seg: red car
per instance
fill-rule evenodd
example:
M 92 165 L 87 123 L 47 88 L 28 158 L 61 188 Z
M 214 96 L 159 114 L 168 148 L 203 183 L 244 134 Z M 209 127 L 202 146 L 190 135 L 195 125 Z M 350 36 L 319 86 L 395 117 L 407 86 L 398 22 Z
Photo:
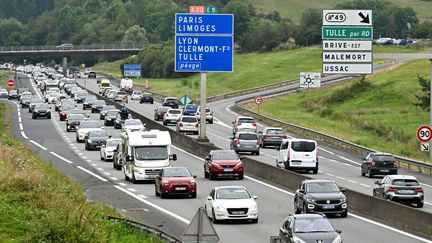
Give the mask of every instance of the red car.
M 237 178 L 241 180 L 244 178 L 244 166 L 241 161 L 240 158 L 236 152 L 232 150 L 211 150 L 209 154 L 205 159 L 204 164 L 204 174 L 205 178 L 209 178 L 211 180 L 218 178 L 227 177 Z
M 76 107 L 72 106 L 65 106 L 61 108 L 60 108 L 58 112 L 59 113 L 59 117 L 60 121 L 65 121 L 71 110 L 72 110 Z
M 166 167 L 161 170 L 160 174 L 156 177 L 155 184 L 155 195 L 165 199 L 169 195 L 191 196 L 192 198 L 196 198 L 197 194 L 197 186 L 195 180 L 196 176 L 192 175 L 188 168 L 184 167 Z

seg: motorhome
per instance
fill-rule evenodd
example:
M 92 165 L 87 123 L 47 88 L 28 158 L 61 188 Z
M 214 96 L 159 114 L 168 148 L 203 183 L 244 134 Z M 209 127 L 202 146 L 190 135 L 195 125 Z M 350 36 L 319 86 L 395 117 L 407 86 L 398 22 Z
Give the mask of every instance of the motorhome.
M 122 168 L 126 180 L 130 180 L 134 183 L 139 180 L 154 180 L 161 170 L 162 168 L 170 166 L 171 162 L 177 159 L 176 154 L 171 154 L 171 138 L 168 131 L 153 130 L 147 131 L 133 131 L 127 130 L 121 134 L 122 142 L 122 146 L 124 161 Z

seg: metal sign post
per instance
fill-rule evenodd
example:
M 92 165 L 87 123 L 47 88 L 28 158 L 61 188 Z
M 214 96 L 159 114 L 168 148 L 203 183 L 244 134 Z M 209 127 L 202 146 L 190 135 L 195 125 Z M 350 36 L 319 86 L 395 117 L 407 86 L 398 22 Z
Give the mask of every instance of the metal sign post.
M 431 63 L 430 68 L 430 80 L 431 78 L 430 85 L 430 109 L 429 107 L 430 113 L 430 124 L 428 125 L 432 126 L 432 59 L 430 59 Z M 432 159 L 432 150 L 430 150 L 430 159 Z M 431 146 L 432 144 L 432 140 L 429 145 Z
M 199 140 L 204 141 L 208 141 L 206 134 L 206 88 L 207 76 L 205 72 L 202 72 L 201 75 L 201 85 L 200 114 L 200 121 L 199 136 Z

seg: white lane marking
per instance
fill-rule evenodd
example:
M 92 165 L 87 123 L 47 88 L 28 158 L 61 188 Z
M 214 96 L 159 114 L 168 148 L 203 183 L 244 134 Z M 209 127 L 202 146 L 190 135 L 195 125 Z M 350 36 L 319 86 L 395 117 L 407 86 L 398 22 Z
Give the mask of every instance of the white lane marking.
M 77 149 L 73 150 L 78 153 L 81 151 Z
M 255 182 L 265 186 L 273 189 L 282 193 L 287 194 L 292 196 L 296 195 L 295 194 L 279 188 L 274 186 L 258 180 L 256 179 L 245 175 L 244 177 Z
M 339 155 L 337 156 L 340 157 L 342 159 L 350 162 L 358 165 L 360 165 L 362 164 L 349 159 Z
M 338 161 L 333 159 L 329 159 L 329 161 L 333 162 L 338 163 Z
M 85 160 L 89 163 L 92 163 L 94 161 L 90 160 Z
M 214 118 L 214 123 L 224 127 L 232 129 L 232 127 L 224 123 L 218 119 Z
M 318 150 L 321 150 L 327 153 L 334 155 L 335 153 L 328 150 L 324 149 L 320 147 L 319 146 Z
M 80 166 L 78 166 L 76 167 L 91 175 L 97 178 L 102 181 L 106 182 L 109 181 L 104 178 L 94 173 L 93 172 L 86 169 Z
M 353 165 L 345 163 L 342 163 L 343 165 L 350 166 L 352 167 Z
M 136 192 L 137 190 L 133 188 L 127 188 L 128 190 L 132 192 Z
M 91 164 L 94 166 L 97 166 L 97 164 L 95 163 Z
M 415 235 L 408 233 L 398 229 L 392 227 L 375 221 L 365 218 L 355 214 L 349 213 L 348 213 L 349 215 L 358 219 L 375 225 L 386 229 L 392 231 L 396 232 L 398 233 L 420 241 L 428 243 L 432 243 L 432 241 Z
M 20 113 L 20 109 L 21 110 L 19 106 L 17 104 L 17 109 L 18 113 Z
M 119 184 L 119 185 L 123 186 L 127 186 L 125 183 L 121 182 L 117 184 Z
M 49 153 L 56 157 L 70 164 L 73 164 L 73 162 L 59 155 L 54 152 L 51 152 Z
M 431 205 L 432 205 L 432 203 L 424 202 L 424 204 Z
M 78 148 L 74 145 L 71 145 L 71 148 L 75 150 L 76 151 L 77 151 L 76 148 Z
M 325 173 L 326 175 L 334 177 L 335 175 L 329 173 Z
M 19 123 L 19 127 L 22 132 L 24 130 L 23 127 L 22 123 Z
M 18 122 L 21 123 L 22 123 L 22 120 L 20 116 L 18 118 Z
M 96 170 L 103 171 L 104 169 L 99 167 L 95 169 L 98 169 Z
M 226 141 L 230 141 L 230 139 L 227 139 L 213 133 L 209 132 L 206 133 L 222 140 Z
M 262 153 L 261 151 L 261 154 L 265 155 L 272 158 L 276 159 L 277 157 L 266 153 Z
M 102 173 L 108 176 L 110 176 L 112 174 L 108 172 L 104 172 Z
M 346 180 L 346 178 L 338 176 L 335 177 L 342 180 Z
M 78 155 L 83 156 L 84 154 L 80 152 L 78 152 Z
M 231 111 L 230 107 L 231 109 L 232 105 L 228 105 L 230 106 L 225 107 L 225 110 L 236 116 L 238 116 L 238 114 L 232 111 Z
M 21 115 L 20 111 L 17 112 L 19 118 Z
M 142 198 L 147 198 L 145 195 L 141 194 L 137 195 L 140 196 Z
M 348 179 L 347 181 L 353 183 L 358 184 L 358 182 Z
M 157 210 L 169 215 L 181 221 L 186 224 L 189 224 L 190 222 L 190 221 L 168 210 L 148 201 L 129 191 L 119 186 L 115 185 L 114 186 L 114 187 L 121 191 L 122 191 L 140 201 L 156 209 Z
M 420 183 L 420 184 L 425 186 L 430 187 L 432 188 L 432 186 L 424 183 Z
M 28 139 L 28 138 L 24 132 L 25 131 L 21 131 L 22 137 L 26 139 Z
M 48 150 L 48 149 L 36 142 L 32 140 L 29 140 L 30 142 L 34 144 L 40 148 L 44 150 Z
M 117 181 L 119 179 L 115 177 L 111 177 L 111 178 L 113 181 Z
M 323 171 L 319 170 L 317 171 L 320 173 L 325 173 Z
M 358 183 L 361 185 L 365 187 L 370 187 L 370 186 L 362 183 Z
M 81 157 L 81 158 L 86 160 L 88 157 L 84 156 Z

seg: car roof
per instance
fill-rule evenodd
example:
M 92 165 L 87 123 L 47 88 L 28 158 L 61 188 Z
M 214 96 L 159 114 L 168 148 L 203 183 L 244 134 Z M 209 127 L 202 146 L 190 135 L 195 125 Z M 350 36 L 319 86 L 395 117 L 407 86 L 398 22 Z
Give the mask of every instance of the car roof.
M 263 131 L 264 130 L 284 130 L 280 127 L 264 127 Z
M 322 214 L 318 213 L 310 213 L 306 214 L 290 214 L 290 216 L 292 216 L 296 219 L 321 219 L 326 218 L 326 216 Z
M 377 155 L 388 156 L 393 156 L 393 154 L 384 152 L 372 152 L 368 154 L 372 154 Z
M 216 190 L 225 189 L 234 189 L 236 188 L 248 190 L 243 186 L 235 185 L 230 185 L 226 186 L 219 186 L 212 188 Z
M 327 182 L 331 182 L 335 183 L 336 182 L 330 179 L 307 179 L 302 182 L 308 183 L 312 183 Z
M 315 142 L 316 144 L 316 141 L 315 140 L 305 139 L 296 139 L 291 138 L 287 139 L 283 139 L 282 141 L 297 142 L 303 141 L 310 142 Z
M 393 180 L 398 179 L 407 179 L 416 180 L 417 182 L 417 178 L 413 176 L 407 175 L 389 175 L 387 176 Z
M 241 116 L 237 117 L 237 119 L 255 119 L 252 117 L 244 116 Z

